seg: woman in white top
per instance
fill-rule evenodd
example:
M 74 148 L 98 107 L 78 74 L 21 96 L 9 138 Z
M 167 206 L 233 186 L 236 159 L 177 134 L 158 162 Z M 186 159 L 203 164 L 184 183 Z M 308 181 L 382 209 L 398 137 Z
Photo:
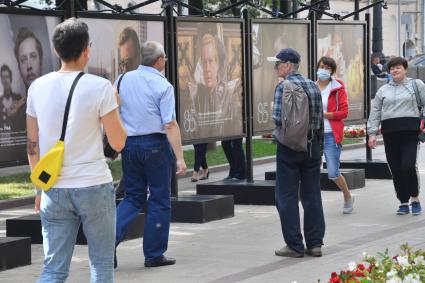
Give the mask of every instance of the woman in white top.
M 328 173 L 328 178 L 334 181 L 343 193 L 344 199 L 343 213 L 348 214 L 352 213 L 354 199 L 349 192 L 345 178 L 339 171 L 340 159 L 343 138 L 344 124 L 343 120 L 348 116 L 348 106 L 347 95 L 343 81 L 332 78 L 332 75 L 336 72 L 337 66 L 335 60 L 329 57 L 321 57 L 317 65 L 318 66 L 317 73 L 318 79 L 316 83 L 321 91 L 324 116 L 324 151 Z

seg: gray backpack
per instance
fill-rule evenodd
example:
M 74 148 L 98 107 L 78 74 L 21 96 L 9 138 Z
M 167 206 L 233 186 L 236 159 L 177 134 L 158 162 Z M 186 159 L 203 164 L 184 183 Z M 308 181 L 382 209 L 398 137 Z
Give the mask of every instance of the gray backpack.
M 309 107 L 309 99 L 302 86 L 298 85 L 287 80 L 285 80 L 280 83 L 283 84 L 282 103 L 281 119 L 282 127 L 276 127 L 272 135 L 282 144 L 297 152 L 307 152 L 308 135 L 310 122 Z

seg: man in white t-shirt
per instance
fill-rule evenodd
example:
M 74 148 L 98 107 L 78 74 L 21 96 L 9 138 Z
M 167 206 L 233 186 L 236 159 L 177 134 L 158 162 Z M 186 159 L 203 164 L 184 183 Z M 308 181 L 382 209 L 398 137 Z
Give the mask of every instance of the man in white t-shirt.
M 43 244 L 45 256 L 43 272 L 37 282 L 64 282 L 68 276 L 71 259 L 78 230 L 81 222 L 88 244 L 91 273 L 91 282 L 114 282 L 113 265 L 116 220 L 115 193 L 112 183 L 112 177 L 103 153 L 102 138 L 102 125 L 105 131 L 111 146 L 119 152 L 125 145 L 126 134 L 119 117 L 118 107 L 113 88 L 109 81 L 93 75 L 85 74 L 78 82 L 72 97 L 65 137 L 65 153 L 61 173 L 51 189 L 42 193 L 38 190 L 35 202 L 35 210 L 40 213 L 42 224 Z M 53 45 L 61 60 L 61 69 L 57 72 L 52 72 L 34 81 L 28 90 L 27 116 L 28 156 L 32 170 L 41 157 L 54 146 L 61 134 L 66 102 L 74 80 L 87 64 L 90 51 L 88 28 L 82 21 L 71 18 L 56 27 L 53 37 Z

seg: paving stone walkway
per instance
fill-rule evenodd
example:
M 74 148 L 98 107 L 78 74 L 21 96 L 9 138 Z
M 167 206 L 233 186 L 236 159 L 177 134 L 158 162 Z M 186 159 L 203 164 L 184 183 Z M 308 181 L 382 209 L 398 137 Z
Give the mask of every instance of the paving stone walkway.
M 116 282 L 180 282 L 184 283 L 201 282 L 229 283 L 234 282 L 289 282 L 308 283 L 327 282 L 331 272 L 345 267 L 351 261 L 361 259 L 363 250 L 372 255 L 387 248 L 395 254 L 402 243 L 407 242 L 415 248 L 425 248 L 425 216 L 396 216 L 395 211 L 398 206 L 391 180 L 375 180 L 367 179 L 365 188 L 351 191 L 355 197 L 355 209 L 353 215 L 345 215 L 341 213 L 343 197 L 340 192 L 326 192 L 322 194 L 327 227 L 322 258 L 287 259 L 274 256 L 274 250 L 284 245 L 277 212 L 275 206 L 235 205 L 235 217 L 203 224 L 192 224 L 172 223 L 171 228 L 169 247 L 167 255 L 177 258 L 177 265 L 150 269 L 143 267 L 142 240 L 138 239 L 122 243 L 118 250 L 119 267 L 116 271 Z M 41 271 L 43 258 L 41 245 L 32 245 L 32 265 L 0 272 L 0 283 L 34 282 Z M 76 246 L 73 258 L 68 282 L 89 282 L 89 272 L 87 250 L 86 246 Z M 29 206 L 0 211 L 0 236 L 5 236 L 5 219 L 32 213 L 32 208 Z M 187 178 L 179 180 L 180 194 L 194 194 L 194 184 Z M 264 172 L 271 170 L 276 166 L 272 163 L 255 166 L 254 171 L 255 179 L 264 179 Z M 365 158 L 364 149 L 343 150 L 343 159 Z M 425 148 L 421 149 L 418 165 L 421 176 L 421 186 L 425 186 Z M 227 176 L 226 172 L 218 172 L 210 175 L 210 181 L 218 180 Z M 373 153 L 374 158 L 384 159 L 383 146 L 379 146 Z M 425 203 L 425 199 L 420 195 L 421 200 Z

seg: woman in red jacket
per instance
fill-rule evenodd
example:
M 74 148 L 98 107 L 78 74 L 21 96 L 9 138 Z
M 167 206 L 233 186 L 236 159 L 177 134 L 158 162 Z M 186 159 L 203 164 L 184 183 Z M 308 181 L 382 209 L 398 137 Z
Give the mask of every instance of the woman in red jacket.
M 324 114 L 324 129 L 325 133 L 324 144 L 324 151 L 328 172 L 328 178 L 334 181 L 343 193 L 344 199 L 343 214 L 351 214 L 353 210 L 354 197 L 349 192 L 345 178 L 341 174 L 339 170 L 341 152 L 343 136 L 344 124 L 343 120 L 348 116 L 348 109 L 347 94 L 342 81 L 331 78 L 336 71 L 337 66 L 335 60 L 329 57 L 321 57 L 318 63 L 317 76 L 318 77 L 317 84 L 321 91 Z

